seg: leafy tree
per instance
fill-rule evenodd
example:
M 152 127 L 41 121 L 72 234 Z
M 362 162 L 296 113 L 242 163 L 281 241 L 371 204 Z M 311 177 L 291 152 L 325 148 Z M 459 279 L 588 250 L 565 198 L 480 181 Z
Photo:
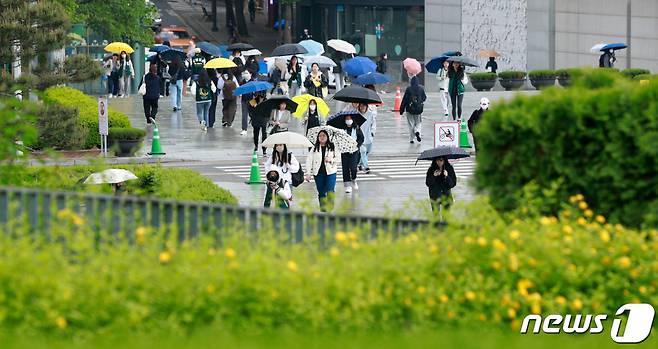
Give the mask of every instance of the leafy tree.
M 0 98 L 0 160 L 6 161 L 10 161 L 17 158 L 20 150 L 23 149 L 15 142 L 22 141 L 28 144 L 34 142 L 36 135 L 36 130 L 32 125 L 34 118 L 33 116 L 36 109 L 35 104 L 28 102 L 22 102 L 14 98 Z
M 110 41 L 123 41 L 129 43 L 137 43 L 147 45 L 153 44 L 154 33 L 150 29 L 152 22 L 152 13 L 153 9 L 148 6 L 144 0 L 116 0 L 106 1 L 84 0 L 56 0 L 65 6 L 72 13 L 74 21 L 84 23 L 90 28 Z

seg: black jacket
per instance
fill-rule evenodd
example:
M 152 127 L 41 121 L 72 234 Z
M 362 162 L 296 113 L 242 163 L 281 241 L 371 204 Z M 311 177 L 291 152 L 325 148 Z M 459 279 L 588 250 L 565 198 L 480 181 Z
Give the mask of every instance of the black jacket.
M 321 79 L 320 86 L 316 87 L 314 83 L 311 80 L 311 74 L 309 73 L 304 82 L 304 86 L 307 90 L 310 95 L 317 97 L 324 98 L 322 91 L 323 88 L 328 86 L 328 81 L 327 77 L 323 74 L 321 73 L 320 75 Z
M 309 110 L 308 117 L 306 131 L 306 133 L 308 133 L 308 129 L 315 127 L 320 126 L 320 122 L 319 117 L 317 110 L 314 112 L 310 112 Z
M 346 125 L 343 129 L 350 135 L 353 128 L 357 129 L 356 130 L 357 138 L 356 140 L 357 144 L 357 148 L 360 148 L 364 141 L 364 135 L 360 127 L 353 125 L 354 126 L 348 128 Z M 359 150 L 356 151 L 359 152 Z
M 469 132 L 473 134 L 474 133 L 474 129 L 477 124 L 480 120 L 482 116 L 486 111 L 481 108 L 475 110 L 472 114 L 468 121 L 468 126 Z
M 399 110 L 400 115 L 403 115 L 408 105 L 411 101 L 412 95 L 416 95 L 420 97 L 420 101 L 424 103 L 427 98 L 425 91 L 422 85 L 419 84 L 418 78 L 415 75 L 411 80 L 411 85 L 406 88 L 400 107 L 400 112 Z
M 385 59 L 383 57 L 383 53 L 380 57 L 380 58 L 377 63 L 377 66 L 376 71 L 382 74 L 385 74 L 387 71 L 387 63 Z
M 269 124 L 270 118 L 269 112 L 267 115 L 263 115 L 257 112 L 256 109 L 257 105 L 253 108 L 250 103 L 249 106 L 249 113 L 251 117 L 251 123 L 253 127 L 265 127 Z M 265 100 L 266 99 L 262 98 L 260 103 L 264 102 Z
M 456 175 L 453 167 L 446 161 L 444 165 L 445 169 L 448 173 L 447 177 L 442 174 L 438 176 L 434 176 L 434 171 L 439 169 L 435 162 L 432 162 L 432 164 L 428 170 L 426 176 L 426 185 L 429 189 L 429 193 L 430 199 L 435 200 L 439 199 L 440 197 L 447 196 L 451 196 L 451 190 L 456 184 Z
M 160 94 L 160 81 L 161 81 L 160 77 L 156 74 L 151 73 L 147 73 L 144 77 L 143 81 L 140 82 L 140 87 L 144 82 L 146 85 L 146 94 L 142 97 L 145 99 L 158 99 Z

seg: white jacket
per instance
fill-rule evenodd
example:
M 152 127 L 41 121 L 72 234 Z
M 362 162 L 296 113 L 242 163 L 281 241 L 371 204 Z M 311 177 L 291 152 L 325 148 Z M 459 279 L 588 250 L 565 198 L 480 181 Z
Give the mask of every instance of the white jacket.
M 436 75 L 436 77 L 439 82 L 439 89 L 442 89 L 447 92 L 448 91 L 449 83 L 449 79 L 447 75 L 448 74 L 447 70 L 442 67 L 438 72 Z
M 287 163 L 282 166 L 272 164 L 272 155 L 270 155 L 265 163 L 264 167 L 266 174 L 272 170 L 277 170 L 280 174 L 283 179 L 289 183 L 292 183 L 292 174 L 298 172 L 300 168 L 300 164 L 296 158 L 292 153 L 289 153 L 290 159 L 290 164 Z
M 313 148 L 307 157 L 306 162 L 306 174 L 310 174 L 316 177 L 322 164 L 322 153 L 321 149 L 316 152 Z M 341 160 L 340 153 L 334 150 L 333 151 L 327 150 L 325 152 L 325 157 L 331 161 L 325 162 L 325 166 L 326 172 L 329 175 L 337 173 L 337 166 Z

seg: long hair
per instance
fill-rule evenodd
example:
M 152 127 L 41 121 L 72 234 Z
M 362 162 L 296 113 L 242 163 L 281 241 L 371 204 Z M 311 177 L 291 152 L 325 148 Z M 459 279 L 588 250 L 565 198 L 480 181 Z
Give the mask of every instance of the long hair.
M 327 136 L 327 141 L 326 146 L 328 150 L 332 151 L 336 148 L 334 148 L 334 144 L 331 141 L 328 132 L 324 130 L 320 130 L 318 133 L 318 135 L 315 142 L 314 149 L 315 152 L 320 151 L 320 147 L 321 147 L 319 139 L 319 135 L 323 133 Z
M 464 76 L 464 66 L 460 64 L 460 65 L 459 69 L 455 69 L 453 64 L 451 63 L 448 68 L 448 74 L 450 77 L 450 74 L 456 74 L 455 77 L 456 78 L 461 80 Z
M 276 144 L 275 144 L 272 155 L 272 164 L 281 167 L 285 164 L 290 164 L 289 159 L 287 145 L 283 144 L 284 148 L 282 153 L 284 154 L 282 156 L 276 149 Z
M 443 158 L 444 162 L 443 168 L 439 168 L 439 167 L 436 163 L 436 159 L 433 160 L 431 164 L 430 169 L 431 171 L 438 170 L 446 170 L 446 171 L 450 168 L 452 168 L 452 166 L 449 162 L 447 158 L 447 157 L 444 156 L 440 158 Z
M 210 85 L 210 79 L 208 74 L 204 69 L 199 75 L 197 84 L 202 87 L 206 87 Z

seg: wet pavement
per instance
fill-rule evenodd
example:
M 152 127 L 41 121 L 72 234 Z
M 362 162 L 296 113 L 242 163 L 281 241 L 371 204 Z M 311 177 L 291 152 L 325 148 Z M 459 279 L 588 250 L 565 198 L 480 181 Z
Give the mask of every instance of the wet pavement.
M 338 208 L 347 210 L 354 209 L 371 213 L 383 213 L 391 211 L 402 211 L 405 216 L 415 216 L 418 209 L 410 201 L 426 200 L 428 195 L 424 180 L 429 162 L 422 161 L 415 165 L 415 159 L 422 151 L 433 147 L 434 122 L 446 120 L 441 109 L 438 93 L 428 92 L 428 100 L 425 104 L 422 129 L 422 143 L 409 144 L 409 136 L 405 117 L 391 111 L 394 104 L 394 93 L 381 94 L 384 104 L 379 109 L 377 119 L 377 131 L 370 159 L 372 172 L 368 175 L 359 172 L 359 191 L 351 194 L 345 194 L 340 180 L 336 187 Z M 191 96 L 185 96 L 181 111 L 172 112 L 169 98 L 161 98 L 159 102 L 158 124 L 162 147 L 166 153 L 164 166 L 177 166 L 193 169 L 234 193 L 243 205 L 261 206 L 264 195 L 264 186 L 244 184 L 249 174 L 253 145 L 252 131 L 250 126 L 247 135 L 240 136 L 240 109 L 236 115 L 236 121 L 232 128 L 222 128 L 220 123 L 207 131 L 202 131 L 195 115 L 195 106 Z M 128 115 L 134 127 L 144 127 L 148 134 L 144 146 L 136 158 L 144 158 L 151 145 L 152 126 L 146 126 L 140 97 L 110 99 L 110 106 Z M 475 194 L 468 184 L 475 167 L 475 156 L 454 163 L 458 178 L 457 187 L 453 190 L 456 200 L 471 201 Z M 472 92 L 465 95 L 462 115 L 467 118 L 479 105 L 480 98 L 489 97 L 494 108 L 499 99 L 513 97 L 514 92 Z M 318 208 L 314 183 L 305 183 L 294 190 L 295 195 L 293 207 L 305 207 Z M 291 124 L 290 131 L 303 132 L 302 124 L 298 121 Z M 307 152 L 303 150 L 295 150 L 295 154 L 303 164 Z M 334 112 L 337 102 L 332 100 L 328 103 Z M 261 172 L 265 158 L 259 155 Z M 418 204 L 425 206 L 426 202 Z

